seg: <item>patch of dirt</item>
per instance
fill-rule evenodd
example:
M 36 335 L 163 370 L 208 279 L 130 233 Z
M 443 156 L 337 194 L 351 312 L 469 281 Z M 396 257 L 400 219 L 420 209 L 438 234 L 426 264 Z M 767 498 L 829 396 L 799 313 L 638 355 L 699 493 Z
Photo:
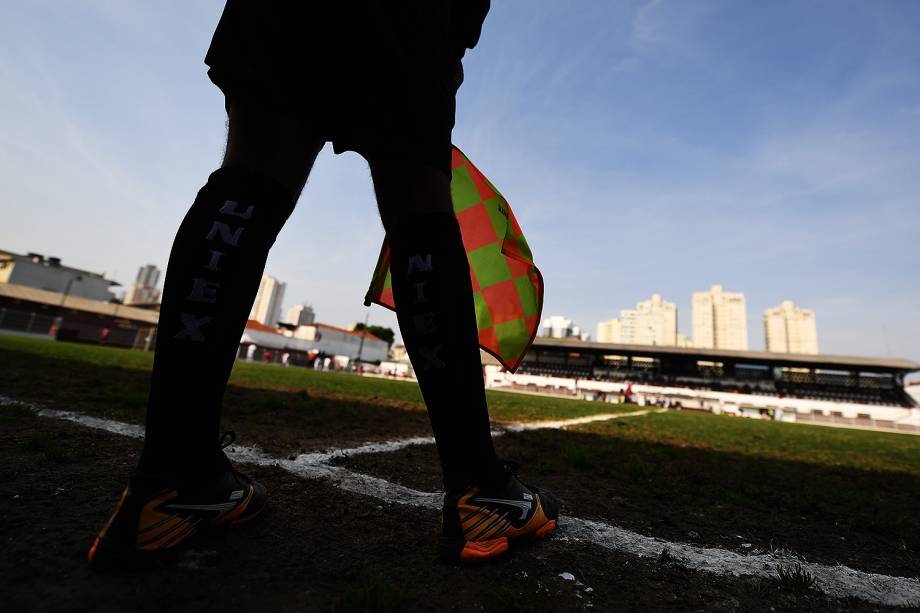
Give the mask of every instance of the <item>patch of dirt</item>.
M 896 532 L 888 516 L 913 513 L 920 488 L 916 479 L 900 474 L 876 474 L 844 469 L 760 459 L 705 450 L 645 444 L 572 431 L 546 430 L 508 434 L 494 440 L 499 456 L 520 462 L 522 481 L 544 485 L 559 497 L 563 514 L 604 521 L 645 535 L 748 553 L 785 548 L 816 562 L 832 565 L 843 564 L 859 570 L 914 578 L 920 565 L 917 531 Z M 351 456 L 336 463 L 423 491 L 439 491 L 442 487 L 434 446 L 409 447 L 392 453 Z
M 0 525 L 0 573 L 3 577 L 5 611 L 164 611 L 224 611 L 247 610 L 298 611 L 528 611 L 609 610 L 740 611 L 754 610 L 861 611 L 888 610 L 856 601 L 833 601 L 815 592 L 795 593 L 772 581 L 720 578 L 683 569 L 665 561 L 645 560 L 555 538 L 514 551 L 505 559 L 477 567 L 455 567 L 439 563 L 435 555 L 438 514 L 345 493 L 324 482 L 304 480 L 272 467 L 244 467 L 268 486 L 270 507 L 257 523 L 235 530 L 207 535 L 192 545 L 175 563 L 154 570 L 118 576 L 95 575 L 84 561 L 90 540 L 108 517 L 140 451 L 141 442 L 61 421 L 25 416 L 16 411 L 0 418 L 0 512 L 5 520 Z M 407 482 L 423 458 L 431 468 L 438 464 L 421 449 L 404 450 L 412 460 L 398 471 L 399 482 Z M 405 454 L 373 458 L 378 467 L 396 467 Z M 571 581 L 559 576 L 570 572 Z
M 301 393 L 229 387 L 226 395 L 222 423 L 222 429 L 237 431 L 239 444 L 259 447 L 273 456 L 286 457 L 312 451 L 321 451 L 336 447 L 350 447 L 370 442 L 431 435 L 430 424 L 427 414 L 423 411 L 378 405 L 353 399 L 345 399 L 310 393 L 307 407 L 303 406 L 306 395 Z M 238 401 L 238 397 L 245 398 L 245 403 Z

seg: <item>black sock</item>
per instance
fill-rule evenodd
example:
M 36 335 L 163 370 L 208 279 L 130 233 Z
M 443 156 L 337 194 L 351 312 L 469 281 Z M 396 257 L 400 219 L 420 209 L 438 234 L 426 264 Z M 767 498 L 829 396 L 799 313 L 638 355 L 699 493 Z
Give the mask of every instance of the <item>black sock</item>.
M 296 196 L 275 181 L 238 168 L 222 168 L 213 173 L 198 195 L 179 228 L 171 251 L 163 291 L 147 416 L 145 447 L 139 468 L 143 471 L 167 475 L 182 479 L 203 475 L 219 468 L 219 424 L 222 399 L 251 307 L 259 286 L 269 250 L 296 203 Z
M 440 213 L 404 218 L 390 237 L 392 282 L 397 316 L 401 332 L 427 406 L 448 491 L 479 483 L 494 471 L 496 463 L 486 402 L 469 265 L 456 219 L 452 214 Z

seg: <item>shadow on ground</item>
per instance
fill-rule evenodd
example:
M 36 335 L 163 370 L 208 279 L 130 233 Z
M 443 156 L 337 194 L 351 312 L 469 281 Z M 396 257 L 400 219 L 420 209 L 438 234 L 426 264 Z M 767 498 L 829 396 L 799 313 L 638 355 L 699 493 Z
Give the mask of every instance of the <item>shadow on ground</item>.
M 820 563 L 849 565 L 855 569 L 915 577 L 920 559 L 920 536 L 916 511 L 920 493 L 920 478 L 908 474 L 880 472 L 754 457 L 691 447 L 682 447 L 575 431 L 545 430 L 506 435 L 495 442 L 500 456 L 520 462 L 523 479 L 537 482 L 559 494 L 566 515 L 598 519 L 652 536 L 741 551 L 788 549 Z M 348 467 L 425 491 L 438 490 L 440 481 L 434 448 L 418 447 L 370 456 L 356 456 L 340 461 Z
M 539 545 L 521 548 L 500 561 L 478 567 L 458 568 L 438 563 L 435 553 L 438 519 L 436 512 L 400 506 L 342 492 L 328 483 L 303 480 L 275 468 L 252 468 L 252 473 L 269 487 L 269 508 L 258 523 L 233 531 L 209 535 L 181 553 L 174 563 L 151 571 L 118 576 L 101 576 L 91 573 L 85 561 L 87 546 L 112 509 L 140 448 L 138 441 L 68 423 L 32 416 L 23 407 L 0 410 L 0 500 L 2 552 L 0 558 L 6 611 L 92 610 L 97 611 L 209 611 L 250 610 L 297 611 L 529 611 L 610 610 L 736 611 L 763 610 L 878 611 L 887 609 L 855 601 L 832 601 L 813 591 L 798 592 L 779 581 L 718 577 L 684 569 L 664 560 L 640 559 L 580 543 L 551 538 Z M 571 572 L 572 581 L 559 576 Z

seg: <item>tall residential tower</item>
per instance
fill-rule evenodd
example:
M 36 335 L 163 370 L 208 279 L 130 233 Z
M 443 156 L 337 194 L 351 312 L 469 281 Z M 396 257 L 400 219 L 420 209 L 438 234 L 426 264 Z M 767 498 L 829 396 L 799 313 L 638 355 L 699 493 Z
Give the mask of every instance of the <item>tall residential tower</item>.
M 137 275 L 135 283 L 129 286 L 125 296 L 125 305 L 138 304 L 147 304 L 160 302 L 160 291 L 157 287 L 161 272 L 156 266 L 149 264 L 140 268 Z
M 776 307 L 765 309 L 764 314 L 764 322 L 766 350 L 772 352 L 818 354 L 818 349 L 815 314 L 813 310 L 796 307 L 792 301 L 786 300 Z
M 286 285 L 271 276 L 264 275 L 261 280 L 259 290 L 250 314 L 249 319 L 257 321 L 269 327 L 275 327 L 280 320 L 281 310 L 281 305 Z
M 663 300 L 660 294 L 655 293 L 650 299 L 637 303 L 636 308 L 631 310 L 621 310 L 619 318 L 599 323 L 597 330 L 597 340 L 601 342 L 669 346 L 677 346 L 677 309 L 676 304 Z
M 746 304 L 744 294 L 739 292 L 724 292 L 720 285 L 713 285 L 709 291 L 701 292 L 694 292 L 692 299 L 693 346 L 699 348 L 708 348 L 738 350 L 748 350 Z

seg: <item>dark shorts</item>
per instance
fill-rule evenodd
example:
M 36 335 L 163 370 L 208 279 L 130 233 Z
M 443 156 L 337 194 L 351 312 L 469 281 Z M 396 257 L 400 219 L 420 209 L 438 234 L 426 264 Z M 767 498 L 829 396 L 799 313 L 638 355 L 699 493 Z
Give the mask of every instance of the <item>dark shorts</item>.
M 451 137 L 455 114 L 455 75 L 459 60 L 448 44 L 449 16 L 446 2 L 427 0 L 339 0 L 335 2 L 276 0 L 228 0 L 205 59 L 209 77 L 229 99 L 247 99 L 305 119 L 316 134 L 332 144 L 336 153 L 352 150 L 369 159 L 398 159 L 433 166 L 450 175 Z

